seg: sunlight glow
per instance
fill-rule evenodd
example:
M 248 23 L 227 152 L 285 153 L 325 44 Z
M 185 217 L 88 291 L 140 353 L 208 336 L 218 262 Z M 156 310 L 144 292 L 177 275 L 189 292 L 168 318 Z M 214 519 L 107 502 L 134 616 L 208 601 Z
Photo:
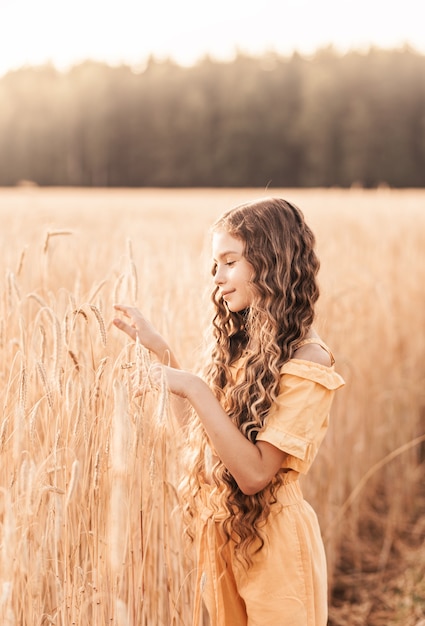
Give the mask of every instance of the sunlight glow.
M 51 62 L 62 69 L 89 58 L 114 64 L 124 62 L 133 65 L 142 64 L 151 53 L 157 58 L 172 57 L 179 63 L 189 65 L 207 54 L 223 60 L 232 58 L 237 51 L 256 54 L 272 51 L 287 55 L 296 50 L 304 54 L 311 54 L 321 47 L 332 44 L 339 50 L 363 49 L 373 45 L 386 48 L 409 45 L 421 52 L 425 52 L 425 44 L 421 16 L 421 0 L 405 0 L 402 4 L 389 3 L 385 0 L 264 0 L 215 0 L 211 2 L 196 0 L 122 0 L 118 2 L 109 0 L 0 0 L 0 75 L 12 68 L 27 64 L 35 65 Z

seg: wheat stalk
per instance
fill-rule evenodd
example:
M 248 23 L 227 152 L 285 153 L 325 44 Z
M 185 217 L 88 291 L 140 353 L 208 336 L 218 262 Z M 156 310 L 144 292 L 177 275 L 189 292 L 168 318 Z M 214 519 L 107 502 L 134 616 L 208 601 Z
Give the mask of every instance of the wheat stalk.
M 4 452 L 3 451 L 5 445 L 7 433 L 7 429 L 9 421 L 8 417 L 4 417 L 2 421 L 0 429 L 0 452 Z
M 18 264 L 17 272 L 16 273 L 18 277 L 21 274 L 26 253 L 28 246 L 26 246 L 22 249 Z
M 78 480 L 79 474 L 80 465 L 78 460 L 74 460 L 71 470 L 71 476 L 69 485 L 66 493 L 65 508 L 68 508 L 70 502 L 75 492 Z
M 85 312 L 83 308 L 79 308 L 73 311 L 73 312 L 74 317 L 78 317 L 76 316 L 81 315 L 88 324 L 88 320 L 89 321 L 87 313 Z
M 88 300 L 89 303 L 92 303 L 95 298 L 103 287 L 107 284 L 107 280 L 103 280 L 97 285 L 95 285 L 89 295 Z
M 100 453 L 98 449 L 96 453 L 95 460 L 93 474 L 93 490 L 96 492 L 99 488 L 99 478 L 100 458 Z
M 36 301 L 41 307 L 46 309 L 50 307 L 48 305 L 46 302 L 39 294 L 35 293 L 31 293 L 27 295 L 27 299 L 32 299 Z
M 125 279 L 126 275 L 123 273 L 124 274 L 120 274 L 115 283 L 113 295 L 113 302 L 117 303 L 121 301 L 121 290 L 123 282 Z
M 30 441 L 31 445 L 35 445 L 36 423 L 37 416 L 40 404 L 42 402 L 42 398 L 35 403 L 35 404 L 31 410 L 30 414 L 29 415 L 29 433 Z
M 113 389 L 114 395 L 114 410 L 112 420 L 111 447 L 111 462 L 112 482 L 109 512 L 109 532 L 110 542 L 109 559 L 113 576 L 116 581 L 120 578 L 124 559 L 125 549 L 127 542 L 127 527 L 123 513 L 127 507 L 125 492 L 125 479 L 127 471 L 127 451 L 128 447 L 127 440 L 128 406 L 124 386 L 118 381 L 114 381 Z
M 48 231 L 46 235 L 43 247 L 43 254 L 47 254 L 49 245 L 50 240 L 52 237 L 61 236 L 66 236 L 74 234 L 72 231 L 66 230 L 58 230 L 56 231 Z
M 89 305 L 95 316 L 98 323 L 101 338 L 102 344 L 105 348 L 107 343 L 107 339 L 106 328 L 104 320 L 100 311 L 97 306 L 90 304 L 92 305 Z
M 101 380 L 104 373 L 105 367 L 108 360 L 108 356 L 102 359 L 96 372 L 94 388 L 91 398 L 91 405 L 94 409 L 97 413 L 97 408 L 100 392 Z
M 23 203 L 19 212 L 2 210 L 16 236 L 4 239 L 0 309 L 0 452 L 0 625 L 42 626 L 51 622 L 61 626 L 122 626 L 181 626 L 191 623 L 193 576 L 189 557 L 182 553 L 182 529 L 175 484 L 181 472 L 181 433 L 173 433 L 168 415 L 168 394 L 162 380 L 155 389 L 146 384 L 151 366 L 149 354 L 139 345 L 122 347 L 122 335 L 109 331 L 108 314 L 114 302 L 140 299 L 143 310 L 168 336 L 186 362 L 192 364 L 205 316 L 195 288 L 204 278 L 200 267 L 194 265 L 203 231 L 221 203 L 226 205 L 242 192 L 210 192 L 201 198 L 206 210 L 199 212 L 199 193 L 173 193 L 173 208 L 162 192 L 144 190 L 134 195 L 140 220 L 134 220 L 132 210 L 120 212 L 120 229 L 114 228 L 117 212 L 106 208 L 99 223 L 99 242 L 91 236 L 93 210 L 82 192 L 77 198 L 91 219 L 61 190 L 51 216 L 71 232 L 76 224 L 91 237 L 91 246 L 73 250 L 70 262 L 48 265 L 57 235 L 46 235 L 44 255 L 29 253 L 39 216 Z M 322 266 L 317 328 L 336 354 L 337 367 L 348 383 L 335 397 L 328 435 L 303 488 L 316 509 L 325 530 L 330 589 L 349 578 L 355 597 L 368 597 L 364 577 L 339 575 L 342 544 L 345 559 L 361 569 L 363 554 L 372 568 L 374 546 L 378 545 L 376 568 L 393 558 L 391 546 L 401 547 L 398 537 L 409 525 L 412 510 L 417 509 L 423 451 L 423 366 L 425 313 L 421 303 L 425 268 L 411 259 L 422 258 L 424 225 L 423 192 L 306 192 L 297 189 L 317 237 Z M 129 242 L 122 275 L 107 266 L 110 254 L 115 255 L 126 227 L 137 247 L 151 244 L 159 237 L 169 256 L 165 265 L 153 245 L 143 266 L 144 280 L 138 282 L 133 243 Z M 131 381 L 136 366 L 143 395 L 131 399 Z M 194 206 L 180 238 L 176 239 L 176 216 L 189 215 L 189 206 Z M 378 490 L 386 513 L 378 517 L 371 504 Z M 165 220 L 150 208 L 160 201 L 171 218 Z M 373 544 L 365 544 L 369 520 L 377 529 Z M 5 260 L 16 258 L 17 250 L 24 250 L 12 273 Z M 412 615 L 421 610 L 412 593 L 409 599 Z M 39 189 L 35 193 L 44 201 L 52 191 Z M 105 357 L 114 365 L 110 377 L 106 375 Z M 111 400 L 114 377 L 121 389 Z M 386 621 L 369 617 L 370 626 Z M 173 269 L 178 258 L 179 284 Z M 412 533 L 423 531 L 419 520 Z M 72 294 L 64 286 L 73 279 Z M 416 562 L 420 564 L 421 550 L 418 546 Z M 113 466 L 116 449 L 122 452 Z M 91 305 L 102 315 L 102 325 Z
M 50 386 L 48 382 L 47 374 L 44 366 L 41 361 L 37 361 L 36 366 L 43 387 L 45 392 L 45 396 L 47 400 L 48 404 L 51 409 L 53 408 L 53 399 L 52 392 Z
M 10 307 L 12 302 L 13 294 L 14 292 L 17 302 L 21 302 L 21 296 L 19 288 L 16 281 L 16 278 L 13 272 L 9 271 L 7 276 L 9 289 L 8 288 Z
M 75 354 L 71 349 L 68 349 L 68 354 L 71 358 L 71 359 L 74 364 L 76 370 L 79 371 L 80 368 L 77 356 Z
M 136 265 L 134 260 L 133 251 L 133 247 L 132 242 L 129 238 L 127 241 L 128 250 L 130 265 L 131 289 L 131 295 L 133 303 L 136 303 L 138 298 L 138 277 Z

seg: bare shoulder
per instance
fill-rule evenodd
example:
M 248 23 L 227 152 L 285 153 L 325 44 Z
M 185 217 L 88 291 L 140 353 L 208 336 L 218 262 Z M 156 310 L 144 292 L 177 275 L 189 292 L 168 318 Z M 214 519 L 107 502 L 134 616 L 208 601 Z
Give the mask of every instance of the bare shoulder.
M 329 353 L 318 343 L 309 343 L 302 346 L 295 351 L 293 355 L 293 358 L 309 361 L 323 365 L 329 367 L 331 366 L 331 357 Z

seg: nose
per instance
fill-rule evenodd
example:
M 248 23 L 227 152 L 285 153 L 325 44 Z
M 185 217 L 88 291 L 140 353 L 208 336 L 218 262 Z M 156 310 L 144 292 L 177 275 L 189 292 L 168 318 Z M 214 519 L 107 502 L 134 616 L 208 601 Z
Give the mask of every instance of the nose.
M 218 266 L 217 265 L 216 270 L 214 277 L 214 281 L 216 285 L 219 285 L 224 283 L 225 282 L 223 269 Z

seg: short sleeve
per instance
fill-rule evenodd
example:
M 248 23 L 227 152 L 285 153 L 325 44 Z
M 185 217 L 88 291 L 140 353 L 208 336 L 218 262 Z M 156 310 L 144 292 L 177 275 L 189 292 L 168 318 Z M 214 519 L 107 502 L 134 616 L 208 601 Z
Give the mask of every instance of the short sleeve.
M 288 454 L 282 466 L 303 473 L 307 472 L 316 456 L 329 424 L 329 414 L 335 391 L 345 384 L 340 375 L 336 373 L 333 367 L 327 367 L 317 363 L 296 359 L 292 359 L 283 366 L 281 376 L 281 385 L 279 395 L 271 409 L 263 427 L 257 435 L 257 440 L 267 441 Z

